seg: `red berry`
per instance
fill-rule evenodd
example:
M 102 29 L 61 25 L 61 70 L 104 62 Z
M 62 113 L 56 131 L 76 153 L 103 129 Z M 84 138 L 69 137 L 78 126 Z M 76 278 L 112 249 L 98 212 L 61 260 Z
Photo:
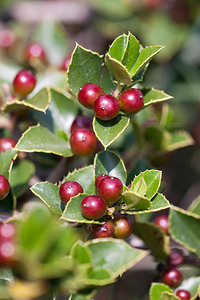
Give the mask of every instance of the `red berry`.
M 91 130 L 83 128 L 80 128 L 73 131 L 70 138 L 70 143 L 72 150 L 76 155 L 83 156 L 87 156 L 95 151 L 96 145 L 96 137 L 94 133 Z
M 180 271 L 175 268 L 171 268 L 173 269 L 169 269 L 165 271 L 162 277 L 162 280 L 163 282 L 171 287 L 176 287 L 181 283 L 182 279 L 182 275 Z
M 118 100 L 114 97 L 111 95 L 105 94 L 100 96 L 96 99 L 96 100 L 94 104 L 94 110 L 95 114 L 99 119 L 104 120 L 108 120 L 112 119 L 118 115 L 120 108 Z
M 92 224 L 90 230 L 94 238 L 102 238 L 113 237 L 114 231 L 114 226 L 112 222 L 108 220 L 108 221 L 104 222 L 106 223 L 102 225 Z
M 177 296 L 182 300 L 190 300 L 191 296 L 191 294 L 186 290 L 180 289 L 182 290 L 178 290 L 176 293 L 176 297 Z
M 175 250 L 172 250 L 168 257 L 167 262 L 170 265 L 174 267 L 176 267 L 180 265 L 184 262 L 184 257 L 182 251 L 178 249 L 173 249 Z
M 3 266 L 10 265 L 14 262 L 15 246 L 13 242 L 11 241 L 4 241 L 0 243 L 0 264 L 1 268 Z
M 36 84 L 36 80 L 35 76 L 31 71 L 27 70 L 21 70 L 16 76 L 14 79 L 13 83 L 13 87 L 16 93 L 17 93 L 22 96 L 25 96 L 29 94 L 34 88 Z
M 89 129 L 92 131 L 93 129 L 92 122 L 92 118 L 84 116 L 79 116 L 75 118 L 71 126 L 71 133 L 76 129 L 80 128 L 84 128 Z
M 86 107 L 92 109 L 94 105 L 95 100 L 101 95 L 105 93 L 104 92 L 102 88 L 96 84 L 94 83 L 87 83 L 81 88 L 78 94 L 78 99 L 81 104 Z
M 154 224 L 160 227 L 160 229 L 166 233 L 167 235 L 169 232 L 169 225 L 168 216 L 165 215 L 161 215 L 154 219 Z
M 0 152 L 4 152 L 10 149 L 15 147 L 16 143 L 12 138 L 8 138 L 4 137 L 2 138 L 0 138 Z
M 32 43 L 28 44 L 25 50 L 25 56 L 28 61 L 32 60 L 33 59 L 38 59 L 42 61 L 45 61 L 46 60 L 46 56 L 45 52 L 43 48 L 40 44 L 36 43 Z
M 112 204 L 116 202 L 120 197 L 122 193 L 123 189 L 123 185 L 120 179 L 119 179 L 115 177 L 109 177 L 102 178 L 98 185 L 97 190 L 98 194 L 109 204 Z
M 126 113 L 135 113 L 142 109 L 144 105 L 144 99 L 142 94 L 140 90 L 134 88 L 130 88 L 121 93 L 118 100 L 119 100 L 121 110 Z
M 128 219 L 124 217 L 123 219 L 122 217 L 118 219 L 114 222 L 115 229 L 114 232 L 114 236 L 117 238 L 121 239 L 125 239 L 129 237 L 131 235 L 132 231 L 132 227 Z
M 0 200 L 4 199 L 7 196 L 9 192 L 10 186 L 8 181 L 7 178 L 2 175 L 0 175 Z
M 60 197 L 63 202 L 68 202 L 70 199 L 71 198 L 79 194 L 79 193 L 83 193 L 83 189 L 81 185 L 78 183 L 74 181 L 68 181 L 64 183 L 60 186 L 59 193 Z
M 81 209 L 83 216 L 89 219 L 93 219 L 96 220 L 101 218 L 105 215 L 107 211 L 107 207 L 106 203 L 101 197 L 94 195 L 89 195 L 91 196 L 87 196 L 82 200 L 81 205 Z
M 4 28 L 6 29 L 1 29 L 0 32 L 0 47 L 7 49 L 12 47 L 14 45 L 16 38 L 14 32 L 9 29 Z
M 95 185 L 97 189 L 99 183 L 103 178 L 110 177 L 110 176 L 106 174 L 102 174 L 98 176 L 97 176 L 95 180 Z
M 9 223 L 2 223 L 0 226 L 0 242 L 7 240 L 10 240 L 14 238 L 15 232 L 15 228 L 13 224 Z
M 71 61 L 71 55 L 67 57 L 66 57 L 63 62 L 60 68 L 61 70 L 66 71 L 67 71 L 69 65 Z

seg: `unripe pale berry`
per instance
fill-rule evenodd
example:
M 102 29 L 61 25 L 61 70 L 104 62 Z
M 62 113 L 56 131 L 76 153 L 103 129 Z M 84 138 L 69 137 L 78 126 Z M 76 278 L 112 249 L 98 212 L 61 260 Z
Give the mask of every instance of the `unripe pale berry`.
M 186 290 L 180 289 L 182 290 L 178 290 L 176 293 L 176 297 L 177 296 L 182 300 L 190 300 L 191 296 L 191 294 Z
M 144 99 L 142 94 L 140 90 L 134 88 L 130 88 L 121 93 L 119 97 L 120 109 L 124 112 L 129 114 L 131 113 L 135 113 L 139 111 L 143 108 L 144 104 Z
M 35 43 L 31 43 L 27 45 L 25 51 L 25 56 L 28 61 L 35 59 L 42 60 L 40 61 L 45 61 L 46 59 L 46 55 L 44 49 L 41 44 Z
M 91 196 L 87 196 L 82 200 L 81 205 L 81 209 L 83 216 L 87 218 L 88 219 L 92 219 L 96 220 L 101 218 L 105 215 L 107 211 L 107 207 L 106 203 L 101 197 L 94 195 L 89 195 Z
M 178 249 L 173 249 L 170 253 L 168 257 L 167 262 L 170 266 L 176 267 L 180 265 L 184 262 L 184 257 L 182 251 Z
M 73 131 L 70 138 L 70 143 L 72 150 L 76 155 L 81 156 L 87 156 L 91 154 L 95 151 L 96 145 L 96 137 L 94 133 L 90 130 L 85 128 L 80 128 Z
M 97 118 L 101 119 L 102 120 L 110 120 L 117 116 L 119 112 L 120 108 L 118 100 L 113 96 L 112 95 L 104 94 L 103 94 L 96 99 L 94 105 L 94 112 Z
M 109 204 L 112 204 L 119 200 L 123 190 L 123 185 L 121 181 L 121 180 L 116 177 L 109 177 L 111 176 L 101 179 L 97 187 L 97 191 L 100 196 Z
M 160 229 L 166 233 L 167 235 L 169 232 L 169 225 L 168 216 L 165 215 L 161 215 L 154 219 L 154 224 L 160 227 Z
M 96 224 L 92 224 L 90 230 L 94 238 L 104 238 L 113 237 L 114 231 L 114 226 L 112 222 L 108 220 L 108 221 L 104 222 L 106 223 L 101 225 Z
M 13 87 L 16 93 L 17 93 L 20 95 L 25 97 L 26 96 L 33 90 L 36 84 L 36 80 L 35 76 L 31 71 L 27 70 L 21 70 L 16 76 L 14 79 L 13 83 Z
M 67 181 L 60 186 L 59 193 L 61 200 L 66 203 L 67 202 L 73 197 L 79 194 L 79 193 L 83 193 L 83 189 L 81 185 L 78 183 L 74 181 Z
M 66 71 L 67 71 L 69 65 L 71 61 L 71 55 L 69 56 L 67 56 L 64 60 L 60 68 L 61 70 Z
M 5 137 L 1 138 L 0 139 L 0 152 L 4 152 L 10 149 L 15 147 L 16 143 L 14 139 Z
M 89 129 L 92 131 L 93 129 L 92 122 L 92 118 L 84 116 L 79 116 L 75 118 L 71 126 L 71 133 L 76 129 L 80 128 L 84 128 Z
M 114 230 L 114 236 L 117 238 L 121 239 L 125 239 L 129 237 L 131 235 L 132 231 L 132 227 L 128 219 L 124 217 L 120 217 L 122 218 L 119 218 L 115 221 L 114 222 L 115 229 Z
M 95 185 L 97 189 L 99 183 L 103 178 L 110 177 L 110 176 L 106 174 L 102 174 L 98 176 L 97 176 L 95 180 Z
M 6 177 L 2 175 L 0 175 L 0 200 L 4 199 L 8 194 L 9 192 L 10 186 L 8 181 Z
M 87 83 L 81 88 L 78 94 L 78 99 L 81 104 L 87 108 L 92 109 L 94 105 L 95 100 L 101 95 L 105 93 L 104 92 L 102 88 L 96 84 L 94 83 Z
M 176 268 L 172 268 L 167 270 L 163 273 L 162 280 L 163 282 L 171 287 L 176 287 L 180 284 L 182 280 L 182 276 L 181 272 L 177 269 Z
M 4 223 L 0 224 L 0 242 L 7 240 L 12 240 L 14 238 L 15 234 L 15 228 L 13 224 L 11 223 Z

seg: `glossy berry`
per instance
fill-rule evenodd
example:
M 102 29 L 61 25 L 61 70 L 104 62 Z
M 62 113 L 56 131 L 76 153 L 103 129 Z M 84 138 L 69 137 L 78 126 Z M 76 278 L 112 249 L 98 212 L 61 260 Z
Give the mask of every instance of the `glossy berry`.
M 28 61 L 35 59 L 42 60 L 40 61 L 44 61 L 46 60 L 46 56 L 45 52 L 43 48 L 40 44 L 36 43 L 31 43 L 29 44 L 28 44 L 25 50 L 25 56 Z
M 144 104 L 144 99 L 142 94 L 140 90 L 134 88 L 130 88 L 121 93 L 118 100 L 119 100 L 121 110 L 126 113 L 130 114 L 131 113 L 135 113 L 139 111 L 143 108 Z
M 97 189 L 99 183 L 103 178 L 110 177 L 110 176 L 106 174 L 102 174 L 98 176 L 97 176 L 95 180 L 95 185 Z
M 71 126 L 71 133 L 76 129 L 80 128 L 84 128 L 89 129 L 92 131 L 93 129 L 92 122 L 92 118 L 84 116 L 79 116 L 75 118 Z
M 168 216 L 165 215 L 161 215 L 154 219 L 154 224 L 160 227 L 160 229 L 166 233 L 167 235 L 169 232 L 169 225 Z
M 171 287 L 176 287 L 181 283 L 182 279 L 182 275 L 180 271 L 175 268 L 171 268 L 171 269 L 166 270 L 163 275 L 162 278 L 162 280 L 163 282 Z
M 67 71 L 69 65 L 71 61 L 71 55 L 67 57 L 66 57 L 63 62 L 60 68 L 61 70 L 66 71 Z
M 25 97 L 26 96 L 33 90 L 36 84 L 36 80 L 35 76 L 31 71 L 27 70 L 21 70 L 16 76 L 14 79 L 13 83 L 13 87 L 16 93 L 17 93 L 20 95 Z
M 184 257 L 182 251 L 178 249 L 175 249 L 171 251 L 168 257 L 167 261 L 168 265 L 175 267 L 179 266 L 179 265 L 183 264 L 184 260 Z
M 0 29 L 0 47 L 5 49 L 9 49 L 10 48 L 14 45 L 16 38 L 14 32 L 9 29 L 5 28 L 6 29 Z
M 15 228 L 13 224 L 11 223 L 3 223 L 1 224 L 0 225 L 0 244 L 3 241 L 8 240 L 12 240 L 14 238 L 15 232 Z
M 12 139 L 12 138 L 2 137 L 4 138 L 0 138 L 0 152 L 4 152 L 10 149 L 15 147 L 16 143 L 15 140 Z
M 94 133 L 91 130 L 83 128 L 80 128 L 73 131 L 70 138 L 70 143 L 72 150 L 76 155 L 81 156 L 87 156 L 95 151 L 96 145 L 96 137 Z
M 2 175 L 0 175 L 0 200 L 4 199 L 7 196 L 9 192 L 10 186 L 8 181 L 7 178 Z
M 114 232 L 114 236 L 117 238 L 121 239 L 125 239 L 129 237 L 131 235 L 132 231 L 132 227 L 128 219 L 126 218 L 122 218 L 122 217 L 118 219 L 114 222 L 115 229 Z
M 104 92 L 102 88 L 96 84 L 94 83 L 87 83 L 81 88 L 78 94 L 78 99 L 81 104 L 87 108 L 92 109 L 94 105 L 95 100 L 101 95 L 105 93 Z
M 89 195 L 91 196 L 87 196 L 82 200 L 81 205 L 81 209 L 83 216 L 89 219 L 93 219 L 96 220 L 101 218 L 105 215 L 107 211 L 107 207 L 106 203 L 101 197 L 94 195 Z
M 0 243 L 0 265 L 1 267 L 5 266 L 10 265 L 14 262 L 15 246 L 13 242 L 11 241 L 4 241 Z
M 123 189 L 123 185 L 120 179 L 119 179 L 115 177 L 109 177 L 102 178 L 97 187 L 97 191 L 100 196 L 109 204 L 112 204 L 116 202 L 120 197 L 122 193 Z
M 94 238 L 102 238 L 113 237 L 114 231 L 114 226 L 112 222 L 108 220 L 108 221 L 104 222 L 106 223 L 102 225 L 92 224 L 90 230 Z
M 99 96 L 96 100 L 94 104 L 94 110 L 96 117 L 102 120 L 108 120 L 112 119 L 118 115 L 120 108 L 118 100 L 114 97 L 111 95 L 106 94 Z
M 191 294 L 186 290 L 180 289 L 182 290 L 178 290 L 176 293 L 176 297 L 177 296 L 182 300 L 190 300 L 191 296 Z
M 68 202 L 70 199 L 71 198 L 79 194 L 79 193 L 83 193 L 83 189 L 81 185 L 78 183 L 74 181 L 68 181 L 64 183 L 60 186 L 59 193 L 60 197 L 63 202 Z

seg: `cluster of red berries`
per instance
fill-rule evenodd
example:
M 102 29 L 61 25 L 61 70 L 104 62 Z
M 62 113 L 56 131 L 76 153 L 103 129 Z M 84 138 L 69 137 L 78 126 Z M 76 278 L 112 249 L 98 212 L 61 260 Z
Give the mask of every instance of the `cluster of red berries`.
M 6 177 L 2 175 L 0 175 L 0 200 L 4 199 L 8 194 L 10 189 L 10 186 L 8 181 Z
M 84 217 L 88 219 L 95 220 L 100 219 L 106 215 L 108 210 L 108 206 L 110 206 L 117 202 L 120 198 L 123 190 L 123 185 L 120 179 L 105 174 L 101 174 L 96 178 L 95 183 L 98 195 L 89 195 L 83 198 L 81 205 L 81 210 Z M 114 221 L 108 220 L 102 225 L 91 224 L 90 231 L 95 238 L 106 237 L 110 237 L 114 236 L 118 238 L 126 238 L 131 235 L 132 229 L 131 224 L 127 218 L 123 216 L 115 216 Z M 59 192 L 61 200 L 66 203 L 73 197 L 79 194 L 84 192 L 82 186 L 78 183 L 74 181 L 67 181 L 60 186 Z
M 121 93 L 118 99 L 113 96 L 109 94 L 105 94 L 104 90 L 98 85 L 94 83 L 86 83 L 80 90 L 78 94 L 78 99 L 80 103 L 84 106 L 89 109 L 94 109 L 94 114 L 95 112 L 96 117 L 102 120 L 110 120 L 117 116 L 120 110 L 120 109 L 124 112 L 128 114 L 135 113 L 142 109 L 144 105 L 144 99 L 142 94 L 140 90 L 132 88 L 126 90 Z
M 1 223 L 0 226 L 0 267 L 4 267 L 13 264 L 14 260 L 15 250 L 15 245 L 14 241 L 15 233 L 15 228 L 13 224 L 9 223 Z

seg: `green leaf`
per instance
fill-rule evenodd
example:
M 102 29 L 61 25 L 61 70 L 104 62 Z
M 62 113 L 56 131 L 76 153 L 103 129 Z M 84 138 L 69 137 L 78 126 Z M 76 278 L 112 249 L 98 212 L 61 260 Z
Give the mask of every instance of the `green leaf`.
M 1 109 L 6 112 L 13 112 L 26 109 L 26 108 L 33 109 L 39 111 L 45 112 L 47 110 L 50 100 L 50 92 L 48 88 L 43 88 L 36 94 L 32 97 L 28 99 L 24 100 L 20 100 L 16 99 L 10 102 L 6 103 L 4 107 Z
M 155 197 L 151 200 L 149 209 L 137 211 L 131 210 L 126 211 L 127 214 L 141 214 L 154 212 L 169 208 L 170 206 L 170 204 L 164 196 L 163 194 L 157 193 Z
M 151 250 L 151 254 L 153 255 L 156 260 L 165 260 L 169 254 L 170 251 L 169 246 L 169 237 L 165 235 L 163 231 L 157 226 L 151 223 L 145 222 L 135 222 L 133 228 L 133 234 L 137 235 L 139 238 L 143 240 L 147 247 Z
M 84 242 L 78 241 L 73 247 L 71 251 L 71 254 L 74 260 L 79 264 L 90 264 L 91 262 L 91 257 L 90 252 L 87 248 L 83 243 Z
M 145 130 L 145 137 L 150 144 L 152 145 L 155 150 L 164 150 L 166 151 L 170 142 L 171 136 L 170 138 L 170 133 L 166 130 L 157 126 L 149 125 Z
M 69 299 L 70 300 L 90 300 L 94 298 L 92 297 L 96 294 L 96 290 L 94 290 L 87 292 L 88 291 L 84 292 L 86 293 L 82 292 L 83 293 L 79 292 L 75 294 L 72 294 Z
M 140 53 L 136 61 L 136 62 L 133 67 L 130 71 L 131 77 L 133 77 L 149 62 L 155 55 L 161 51 L 164 47 L 160 46 L 148 46 L 150 47 L 143 48 Z
M 45 204 L 51 211 L 52 212 L 57 215 L 61 215 L 62 213 L 61 203 L 62 204 L 59 194 L 59 187 L 56 185 L 49 182 L 40 182 L 31 187 L 31 191 L 45 203 Z
M 109 53 L 107 53 L 105 57 L 105 61 L 106 65 L 109 70 L 114 76 L 117 80 L 118 82 L 128 85 L 132 84 L 131 83 L 131 78 L 129 73 L 125 66 L 119 61 L 111 57 Z
M 150 200 L 147 198 L 136 193 L 137 192 L 129 191 L 124 191 L 122 195 L 122 201 L 125 202 L 126 206 L 125 210 L 131 209 L 140 210 L 144 210 L 149 208 L 150 206 Z
M 173 206 L 170 210 L 170 215 L 169 219 L 170 223 L 170 233 L 173 239 L 179 243 L 192 252 L 193 252 L 197 255 L 200 256 L 200 238 L 199 234 L 200 230 L 200 216 L 194 214 Z
M 35 172 L 35 167 L 33 163 L 31 161 L 27 160 L 23 159 L 25 160 L 21 160 L 16 166 L 15 165 L 11 173 L 10 182 L 11 187 L 12 189 L 13 195 L 17 198 L 23 194 L 27 189 L 29 185 L 29 181 Z
M 77 170 L 75 169 L 72 173 L 68 173 L 68 174 L 64 180 L 64 182 L 69 181 L 75 181 L 79 183 L 83 188 L 84 193 L 89 194 L 95 194 L 95 190 L 94 175 L 94 167 L 95 166 L 92 165 L 81 168 Z
M 162 297 L 162 293 L 164 292 L 168 292 L 172 293 L 173 292 L 170 287 L 164 284 L 160 283 L 153 283 L 151 284 L 150 293 L 150 300 L 163 300 Z
M 99 80 L 102 66 L 102 60 L 100 55 L 99 54 L 86 49 L 77 44 L 73 52 L 70 65 L 69 65 L 67 73 L 68 79 L 68 83 L 71 90 L 75 95 L 77 95 L 80 89 L 84 84 L 92 82 L 93 83 L 99 84 Z
M 23 133 L 22 137 L 19 140 L 16 146 L 17 151 L 32 152 L 38 152 L 51 153 L 62 156 L 68 157 L 73 155 L 73 154 L 67 142 L 63 139 L 57 136 L 52 133 L 47 129 L 46 128 L 39 125 L 31 127 L 29 127 L 29 129 Z
M 189 207 L 188 210 L 191 212 L 200 216 L 200 196 L 198 196 L 192 203 Z
M 134 37 L 136 36 L 132 35 L 129 31 L 128 38 L 128 42 L 125 53 L 124 54 L 122 63 L 125 65 L 129 72 L 131 70 L 133 66 L 137 59 L 139 52 L 140 46 L 139 41 Z
M 146 90 L 143 93 L 143 89 L 142 92 L 144 96 L 144 105 L 145 107 L 149 105 L 168 100 L 173 99 L 173 97 L 160 90 L 157 90 L 153 88 Z
M 162 295 L 161 300 L 180 300 L 180 298 L 173 294 L 175 293 L 171 292 L 166 292 L 168 291 L 162 293 Z
M 118 178 L 124 183 L 126 182 L 127 175 L 125 167 L 123 162 L 119 156 L 114 152 L 107 150 L 105 151 L 99 152 L 95 157 L 94 162 L 95 174 L 95 178 L 99 175 L 104 174 L 111 175 L 109 176 L 114 176 Z
M 90 220 L 86 218 L 82 215 L 81 208 L 81 203 L 83 199 L 83 198 L 87 196 L 87 194 L 80 194 L 70 199 L 66 206 L 64 211 L 61 217 L 61 220 L 63 220 L 71 222 L 86 223 L 91 223 L 102 224 L 105 222 L 96 220 Z
M 121 62 L 122 62 L 124 55 L 126 51 L 128 39 L 128 36 L 126 34 L 122 34 L 124 35 L 121 35 L 115 39 L 109 48 L 109 50 L 108 52 L 111 57 Z
M 172 133 L 170 133 L 170 139 L 166 150 L 170 151 L 174 151 L 176 149 L 188 146 L 194 144 L 194 141 L 190 134 L 185 131 L 176 131 Z
M 128 127 L 130 120 L 127 116 L 122 114 L 118 114 L 118 116 L 111 120 L 105 121 L 98 119 L 95 116 L 93 123 L 93 125 L 94 131 L 97 137 L 104 146 L 106 148 L 116 140 L 125 130 Z
M 98 239 L 86 242 L 87 246 L 91 253 L 93 267 L 97 270 L 103 268 L 107 269 L 111 273 L 114 278 L 120 275 L 135 264 L 142 259 L 147 255 L 146 251 L 135 249 L 125 242 L 121 240 L 115 239 L 109 238 L 111 239 Z
M 135 191 L 136 186 L 141 178 L 143 178 L 146 184 L 146 194 L 145 192 L 146 197 L 150 200 L 155 196 L 159 189 L 161 181 L 162 172 L 157 170 L 147 170 L 143 172 L 142 172 L 137 176 L 134 179 L 131 185 L 131 189 L 129 190 Z
M 60 131 L 63 130 L 69 136 L 70 132 L 71 125 L 78 113 L 78 107 L 72 100 L 65 96 L 65 94 L 55 89 L 49 89 L 49 90 L 51 101 L 49 106 L 45 114 L 39 112 L 35 112 L 34 115 L 35 119 L 43 126 L 48 127 L 49 130 L 56 134 Z
M 176 292 L 178 290 L 183 289 L 189 291 L 191 295 L 192 299 L 192 300 L 198 296 L 198 291 L 200 287 L 200 276 L 196 277 L 191 277 L 182 281 L 182 282 L 175 291 Z
M 39 42 L 44 48 L 47 55 L 47 57 L 49 61 L 52 65 L 60 66 L 63 61 L 64 57 L 68 54 L 68 40 L 66 34 L 65 28 L 60 25 L 49 19 L 44 19 L 40 25 L 37 28 L 33 35 L 31 36 L 32 40 Z
M 147 187 L 146 183 L 143 177 L 141 177 L 136 184 L 133 191 L 138 194 L 142 196 L 145 196 L 146 195 Z
M 16 159 L 17 155 L 17 151 L 15 149 L 11 148 L 5 152 L 1 152 L 0 155 L 0 174 L 4 176 L 9 180 L 10 178 L 10 173 L 13 165 L 13 161 Z

